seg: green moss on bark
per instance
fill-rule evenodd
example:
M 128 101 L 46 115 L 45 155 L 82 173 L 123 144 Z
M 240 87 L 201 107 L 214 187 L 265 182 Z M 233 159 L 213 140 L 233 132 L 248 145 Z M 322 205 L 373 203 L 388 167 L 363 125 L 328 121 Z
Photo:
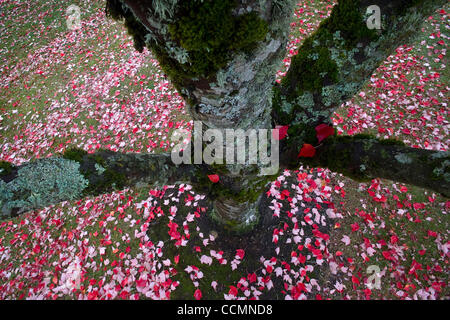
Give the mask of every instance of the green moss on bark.
M 379 143 L 385 145 L 391 145 L 406 146 L 405 143 L 399 140 L 392 138 L 388 139 L 383 139 L 379 140 Z
M 164 37 L 178 46 L 186 53 L 186 63 L 181 63 L 172 57 L 162 41 L 146 41 L 146 36 L 150 33 L 134 16 L 129 10 L 125 10 L 119 0 L 107 0 L 107 13 L 114 19 L 125 19 L 125 26 L 133 37 L 136 49 L 142 51 L 146 45 L 154 52 L 163 70 L 171 79 L 178 90 L 189 85 L 194 79 L 213 77 L 221 68 L 225 67 L 234 54 L 242 52 L 251 52 L 259 42 L 264 40 L 269 29 L 267 22 L 260 18 L 256 12 L 251 12 L 240 15 L 232 13 L 239 3 L 235 0 L 184 1 L 177 4 L 175 18 L 168 26 L 168 33 Z
M 109 166 L 104 155 L 101 155 L 110 151 L 107 150 L 100 150 L 95 154 L 89 154 L 84 150 L 76 148 L 66 149 L 63 155 L 63 158 L 75 161 L 81 164 L 80 171 L 85 178 L 89 180 L 89 185 L 84 191 L 84 195 L 96 194 L 109 191 L 115 189 L 122 189 L 126 184 L 126 178 L 125 174 L 116 168 L 113 168 Z M 100 166 L 105 169 L 100 172 L 97 168 Z
M 321 23 L 318 29 L 311 37 L 307 38 L 299 50 L 298 56 L 293 57 L 289 71 L 279 86 L 275 87 L 272 100 L 274 111 L 280 124 L 289 124 L 300 113 L 306 114 L 308 118 L 312 116 L 319 118 L 324 116 L 319 109 L 324 104 L 328 107 L 332 107 L 346 91 L 344 86 L 335 92 L 329 92 L 333 85 L 343 80 L 335 55 L 332 50 L 339 52 L 357 50 L 356 48 L 359 43 L 363 44 L 378 39 L 377 31 L 368 29 L 360 7 L 360 2 L 355 0 L 341 0 L 334 8 L 330 17 Z M 307 93 L 314 98 L 314 102 L 318 108 L 313 107 L 309 110 L 295 99 Z M 291 108 L 286 108 L 286 103 L 291 104 Z M 347 59 L 354 59 L 351 54 Z M 323 91 L 327 86 L 331 87 Z M 332 94 L 335 96 L 325 96 Z
M 68 148 L 70 149 L 66 149 L 63 154 L 63 158 L 70 160 L 72 160 L 77 162 L 82 163 L 83 159 L 84 156 L 88 154 L 85 150 L 77 148 Z
M 355 46 L 359 42 L 368 42 L 377 39 L 378 36 L 376 31 L 368 28 L 360 8 L 360 0 L 340 0 L 333 10 L 329 18 L 324 21 L 320 26 L 317 36 L 326 38 L 338 31 L 339 31 L 346 44 L 349 49 Z
M 215 199 L 222 198 L 231 199 L 239 203 L 250 202 L 255 202 L 261 194 L 264 187 L 270 182 L 275 180 L 279 174 L 263 176 L 258 176 L 251 173 L 249 177 L 245 175 L 247 178 L 240 177 L 231 178 L 229 177 L 230 173 L 226 166 L 227 165 L 211 165 L 211 169 L 208 171 L 204 171 L 200 170 L 193 180 L 192 183 L 196 191 L 207 193 L 211 199 Z M 215 174 L 219 175 L 219 182 L 215 183 L 211 182 L 207 175 Z
M 177 21 L 169 26 L 169 33 L 183 48 L 187 50 L 189 57 L 189 64 L 184 66 L 185 71 L 200 77 L 206 77 L 214 74 L 226 65 L 230 58 L 232 53 L 243 51 L 249 51 L 255 47 L 258 42 L 264 40 L 268 30 L 267 23 L 263 20 L 254 12 L 249 13 L 239 16 L 233 16 L 232 11 L 238 2 L 231 0 L 211 0 L 202 2 L 190 1 L 186 1 L 179 5 L 177 16 Z
M 293 58 L 291 66 L 292 70 L 301 70 L 301 73 L 295 72 L 289 72 L 287 76 L 282 81 L 282 86 L 285 86 L 293 88 L 295 85 L 295 90 L 290 90 L 290 98 L 293 98 L 304 95 L 305 91 L 318 92 L 326 85 L 338 81 L 338 68 L 336 63 L 331 58 L 330 50 L 326 47 L 312 45 L 314 41 L 311 37 L 305 41 L 305 42 L 298 55 Z

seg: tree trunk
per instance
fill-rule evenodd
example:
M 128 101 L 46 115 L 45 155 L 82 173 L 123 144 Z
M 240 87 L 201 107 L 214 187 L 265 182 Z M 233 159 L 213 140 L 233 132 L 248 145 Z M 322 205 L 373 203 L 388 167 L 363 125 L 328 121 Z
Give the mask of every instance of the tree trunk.
M 197 192 L 207 194 L 212 203 L 211 217 L 228 230 L 240 232 L 248 231 L 262 220 L 258 213 L 264 198 L 264 189 L 276 176 L 279 169 L 267 175 L 265 159 L 248 155 L 239 163 L 222 159 L 215 163 L 197 163 L 196 158 L 203 155 L 204 133 L 214 128 L 225 138 L 227 129 L 241 130 L 245 135 L 252 129 L 261 133 L 277 124 L 290 126 L 287 137 L 280 142 L 280 149 L 273 149 L 274 142 L 257 144 L 279 155 L 281 168 L 296 169 L 301 163 L 330 168 L 356 179 L 387 178 L 428 188 L 447 196 L 450 183 L 450 153 L 420 150 L 400 145 L 398 141 L 381 141 L 372 136 L 330 137 L 318 144 L 316 125 L 329 123 L 333 110 L 353 96 L 377 67 L 399 44 L 410 41 L 418 31 L 417 25 L 446 1 L 442 0 L 424 1 L 342 0 L 335 6 L 330 17 L 322 23 L 317 31 L 303 43 L 286 76 L 279 85 L 275 85 L 275 75 L 284 56 L 291 14 L 296 1 L 262 0 L 219 0 L 197 1 L 165 0 L 107 0 L 107 12 L 114 18 L 124 20 L 138 50 L 149 47 L 186 102 L 193 119 L 201 123 L 201 128 L 193 131 L 194 154 L 188 154 L 195 164 L 176 165 L 169 154 L 157 155 L 121 154 L 103 151 L 89 155 L 78 150 L 64 153 L 64 158 L 80 163 L 57 158 L 32 162 L 16 167 L 0 162 L 0 207 L 5 211 L 37 208 L 76 198 L 86 194 L 95 195 L 125 186 L 191 183 Z M 383 30 L 367 30 L 364 14 L 371 3 L 383 8 Z M 298 152 L 305 143 L 314 146 L 317 152 L 314 158 L 298 158 Z M 218 148 L 228 159 L 228 144 L 223 139 Z M 243 140 L 236 139 L 231 146 L 247 145 Z
M 244 233 L 251 230 L 254 225 L 256 225 L 259 220 L 259 198 L 255 201 L 251 202 L 251 201 L 242 203 L 230 198 L 219 198 L 214 200 L 211 214 L 213 219 L 220 224 L 224 226 L 224 228 L 239 233 Z

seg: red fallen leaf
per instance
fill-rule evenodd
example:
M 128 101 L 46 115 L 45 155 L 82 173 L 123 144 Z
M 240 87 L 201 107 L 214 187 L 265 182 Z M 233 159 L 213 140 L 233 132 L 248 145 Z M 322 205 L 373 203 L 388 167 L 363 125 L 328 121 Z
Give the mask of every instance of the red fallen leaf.
M 194 291 L 194 296 L 196 300 L 200 300 L 202 297 L 202 293 L 200 289 L 196 289 L 195 293 Z
M 125 290 L 123 290 L 120 294 L 119 296 L 123 299 L 127 299 L 129 295 L 129 292 Z
M 213 174 L 215 175 L 208 175 L 209 180 L 214 183 L 217 183 L 219 180 L 219 175 Z
M 298 258 L 299 262 L 303 264 L 306 262 L 306 256 L 305 256 L 300 253 L 299 252 Z
M 249 274 L 247 277 L 251 284 L 252 283 L 257 281 L 257 277 L 255 273 L 251 273 L 253 274 Z
M 315 130 L 316 130 L 317 135 L 316 135 L 319 142 L 319 143 L 328 137 L 335 134 L 335 129 L 331 126 L 325 124 L 321 124 L 317 126 L 316 126 Z
M 390 242 L 393 244 L 397 243 L 399 240 L 397 236 L 396 235 L 392 235 L 390 239 Z
M 382 254 L 384 258 L 388 260 L 392 260 L 393 259 L 390 252 L 388 251 L 382 251 Z
M 441 266 L 440 265 L 436 265 L 434 268 L 434 270 L 438 272 L 442 272 L 443 270 Z
M 402 129 L 401 132 L 408 135 L 412 133 L 411 132 L 409 129 L 405 128 L 406 129 Z
M 272 131 L 272 135 L 274 139 L 279 140 L 283 140 L 287 135 L 288 129 L 290 127 L 286 125 L 284 126 L 277 125 L 274 131 Z
M 437 232 L 431 231 L 433 230 L 428 230 L 428 236 L 435 237 L 435 239 L 438 235 Z
M 359 227 L 358 223 L 355 223 L 351 225 L 351 230 L 354 232 L 360 229 L 359 228 Z
M 314 156 L 316 152 L 315 148 L 310 144 L 303 144 L 302 148 L 301 149 L 299 155 L 298 153 L 298 157 L 314 157 Z
M 290 195 L 290 194 L 289 190 L 286 189 L 282 191 L 281 194 L 282 195 L 286 197 L 289 197 Z
M 97 299 L 98 295 L 98 291 L 94 290 L 96 291 L 93 291 L 89 292 L 87 297 L 89 301 L 90 300 L 94 300 Z

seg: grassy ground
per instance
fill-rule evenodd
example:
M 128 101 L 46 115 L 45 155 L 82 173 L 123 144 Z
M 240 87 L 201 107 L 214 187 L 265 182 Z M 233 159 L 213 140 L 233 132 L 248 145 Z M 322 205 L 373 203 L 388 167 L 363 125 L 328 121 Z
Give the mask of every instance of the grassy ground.
M 204 298 L 259 297 L 263 292 L 278 290 L 275 295 L 296 297 L 295 287 L 301 287 L 299 283 L 314 287 L 312 276 L 306 280 L 301 271 L 318 259 L 314 254 L 306 255 L 306 262 L 297 265 L 288 258 L 284 262 L 275 251 L 273 257 L 265 256 L 259 268 L 249 271 L 246 257 L 237 259 L 235 251 L 221 253 L 209 234 L 202 234 L 196 223 L 205 210 L 202 198 L 184 186 L 159 190 L 128 190 L 56 206 L 0 222 L 0 298 L 96 299 L 135 298 L 193 298 L 199 289 Z M 64 17 L 66 8 L 57 1 L 1 1 L 0 96 L 0 158 L 18 164 L 35 158 L 50 156 L 74 145 L 90 151 L 100 148 L 122 151 L 157 152 L 168 149 L 170 133 L 175 128 L 191 128 L 183 102 L 162 73 L 149 52 L 137 54 L 122 26 L 103 17 L 104 1 L 73 1 L 81 7 L 82 31 L 67 31 Z M 330 240 L 315 238 L 324 257 L 331 267 L 332 281 L 323 285 L 317 298 L 394 298 L 448 298 L 448 200 L 423 189 L 384 180 L 361 184 L 327 171 L 315 178 L 304 168 L 274 184 L 273 207 L 289 223 L 278 239 L 295 241 L 295 223 L 286 218 L 296 205 L 291 200 L 307 201 L 306 194 L 334 204 L 336 218 L 332 220 Z M 433 149 L 448 150 L 448 111 L 444 104 L 448 99 L 448 73 L 445 63 L 448 27 L 448 6 L 423 25 L 423 35 L 410 47 L 401 49 L 379 68 L 360 95 L 335 113 L 335 124 L 340 132 L 349 134 L 368 132 L 383 137 L 393 136 L 410 145 Z M 299 3 L 284 68 L 278 74 L 282 76 L 301 42 L 331 10 L 333 1 L 305 1 Z M 367 290 L 368 266 L 376 266 L 382 273 L 380 289 Z M 287 288 L 270 288 L 281 276 Z

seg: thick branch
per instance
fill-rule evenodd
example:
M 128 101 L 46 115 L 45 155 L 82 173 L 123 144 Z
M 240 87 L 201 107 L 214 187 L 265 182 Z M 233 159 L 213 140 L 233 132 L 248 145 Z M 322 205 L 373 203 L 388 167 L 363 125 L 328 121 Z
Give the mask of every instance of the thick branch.
M 0 208 L 5 216 L 26 210 L 40 208 L 68 200 L 74 200 L 87 195 L 97 195 L 117 189 L 128 187 L 161 186 L 195 180 L 196 172 L 202 167 L 191 165 L 174 165 L 169 154 L 124 154 L 103 150 L 93 154 L 88 154 L 82 150 L 70 150 L 65 153 L 64 158 L 41 159 L 15 167 L 2 165 L 5 169 L 0 173 Z
M 329 122 L 333 111 L 360 91 L 363 85 L 383 61 L 400 45 L 406 44 L 414 39 L 417 34 L 421 32 L 419 27 L 428 16 L 445 4 L 444 0 L 413 1 L 401 0 L 387 1 L 383 0 L 340 0 L 338 4 L 334 7 L 330 17 L 322 22 L 317 31 L 305 41 L 299 50 L 299 54 L 293 58 L 290 69 L 280 85 L 274 88 L 273 115 L 276 124 L 291 125 L 309 125 L 314 126 L 320 123 Z M 367 28 L 366 8 L 375 4 L 381 9 L 381 30 Z
M 290 163 L 283 163 L 288 167 L 297 167 L 302 163 L 317 167 L 324 167 L 361 181 L 365 181 L 375 178 L 384 178 L 417 186 L 433 190 L 447 197 L 450 197 L 450 152 L 434 151 L 408 147 L 395 140 L 380 140 L 363 135 L 330 137 L 317 148 L 317 154 L 312 158 L 298 158 L 293 154 L 283 159 L 298 159 Z

